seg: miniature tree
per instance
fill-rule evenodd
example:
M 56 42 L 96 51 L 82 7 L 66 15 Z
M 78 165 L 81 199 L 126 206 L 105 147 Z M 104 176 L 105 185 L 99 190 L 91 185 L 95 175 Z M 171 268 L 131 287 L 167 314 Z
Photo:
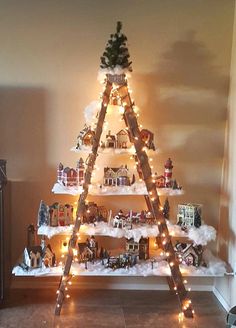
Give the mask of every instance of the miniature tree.
M 173 190 L 178 189 L 179 189 L 178 186 L 177 182 L 175 179 L 173 182 L 172 189 L 175 189 Z
M 169 215 L 170 207 L 169 202 L 167 197 L 165 200 L 165 202 L 163 208 L 163 214 L 164 218 L 169 220 Z
M 45 202 L 41 200 L 38 213 L 38 226 L 47 225 L 49 225 L 49 221 L 48 210 L 47 205 L 44 203 Z
M 195 208 L 194 221 L 194 226 L 198 228 L 201 226 L 201 216 L 197 208 Z
M 101 64 L 100 66 L 103 70 L 105 68 L 109 68 L 113 69 L 118 66 L 118 67 L 132 71 L 131 64 L 132 62 L 129 61 L 129 57 L 130 57 L 128 49 L 126 44 L 127 40 L 127 37 L 122 33 L 121 32 L 122 26 L 121 22 L 117 22 L 116 34 L 111 34 L 110 39 L 107 43 L 105 50 L 102 57 L 101 58 Z

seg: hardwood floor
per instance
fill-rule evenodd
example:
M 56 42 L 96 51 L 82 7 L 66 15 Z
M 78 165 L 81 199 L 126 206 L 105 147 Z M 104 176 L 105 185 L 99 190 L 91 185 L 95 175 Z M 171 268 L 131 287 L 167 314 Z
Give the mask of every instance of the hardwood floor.
M 55 296 L 55 290 L 39 290 L 35 289 L 21 290 L 17 290 L 12 290 L 4 308 L 0 309 L 0 328 L 44 328 L 48 327 L 61 328 L 98 328 L 102 327 L 117 328 L 176 328 L 180 327 L 185 328 L 221 328 L 225 327 L 226 317 L 226 313 L 215 297 L 211 292 L 191 292 L 191 298 L 196 314 L 194 319 L 185 319 L 179 324 L 178 315 L 179 310 L 176 297 L 167 291 L 99 290 L 71 290 L 70 294 L 70 298 L 65 300 L 60 317 L 54 317 Z

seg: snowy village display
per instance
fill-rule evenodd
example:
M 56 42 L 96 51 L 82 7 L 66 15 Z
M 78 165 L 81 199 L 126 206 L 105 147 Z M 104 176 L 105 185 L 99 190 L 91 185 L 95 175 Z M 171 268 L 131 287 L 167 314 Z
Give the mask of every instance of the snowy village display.
M 57 295 L 55 314 L 59 316 L 64 299 L 68 297 L 68 285 L 74 275 L 100 276 L 104 275 L 163 276 L 171 276 L 174 291 L 179 299 L 181 313 L 188 317 L 193 317 L 191 304 L 188 298 L 182 275 L 211 276 L 225 274 L 225 264 L 217 259 L 207 250 L 203 251 L 202 247 L 216 238 L 216 232 L 214 228 L 201 223 L 201 210 L 197 204 L 181 204 L 178 208 L 178 224 L 173 224 L 171 220 L 169 198 L 162 201 L 159 196 L 174 196 L 183 194 L 182 188 L 172 176 L 173 164 L 170 158 L 164 163 L 164 174 L 152 173 L 153 166 L 148 163 L 153 159 L 148 157 L 149 149 L 155 150 L 154 135 L 151 131 L 142 128 L 137 121 L 139 115 L 137 107 L 131 98 L 128 86 L 129 74 L 132 70 L 126 43 L 127 38 L 121 31 L 121 23 L 118 21 L 116 32 L 112 34 L 101 60 L 100 79 L 105 86 L 100 101 L 93 101 L 85 110 L 85 125 L 77 139 L 76 153 L 89 152 L 88 157 L 85 161 L 80 157 L 76 168 L 65 167 L 60 163 L 57 173 L 57 182 L 53 188 L 53 193 L 73 195 L 80 195 L 77 205 L 76 215 L 73 219 L 73 206 L 56 203 L 50 206 L 41 201 L 38 217 L 38 234 L 46 236 L 50 238 L 55 235 L 69 233 L 71 237 L 60 237 L 64 245 L 61 264 L 55 267 L 49 247 L 26 249 L 24 253 L 24 263 L 32 268 L 28 274 L 37 275 L 43 274 L 62 275 Z M 110 211 L 108 206 L 101 206 L 86 197 L 91 196 L 128 195 L 143 195 L 148 209 L 137 211 L 122 209 L 122 196 L 117 203 L 117 210 Z M 123 155 L 135 160 L 138 180 L 125 164 L 110 165 L 107 154 L 111 154 L 110 150 L 117 150 L 112 155 Z M 123 249 L 114 251 L 98 245 L 96 235 L 123 239 Z M 21 268 L 15 267 L 12 271 L 17 275 L 26 274 Z M 94 174 L 97 164 L 102 158 L 102 168 Z M 176 242 L 176 238 L 188 238 L 188 242 Z M 43 262 L 45 267 L 38 273 L 37 269 Z M 122 153 L 123 150 L 129 150 L 133 153 Z M 128 158 L 120 163 L 127 163 Z

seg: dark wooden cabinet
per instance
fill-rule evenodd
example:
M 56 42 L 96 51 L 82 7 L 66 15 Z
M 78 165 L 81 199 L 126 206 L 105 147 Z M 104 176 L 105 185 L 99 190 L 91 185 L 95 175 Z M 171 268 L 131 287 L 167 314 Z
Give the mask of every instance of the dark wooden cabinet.
M 9 193 L 7 182 L 6 169 L 6 160 L 0 160 L 0 303 L 3 304 L 9 286 L 10 280 L 10 222 L 9 207 L 9 203 L 8 199 Z

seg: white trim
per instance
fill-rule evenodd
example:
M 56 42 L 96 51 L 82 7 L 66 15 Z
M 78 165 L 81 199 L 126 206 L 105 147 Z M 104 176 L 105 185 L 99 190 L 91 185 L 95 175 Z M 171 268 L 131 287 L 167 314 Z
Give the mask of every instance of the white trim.
M 218 300 L 227 312 L 229 312 L 230 308 L 231 308 L 230 306 L 223 296 L 215 286 L 213 286 L 213 290 L 212 288 L 213 293 Z

